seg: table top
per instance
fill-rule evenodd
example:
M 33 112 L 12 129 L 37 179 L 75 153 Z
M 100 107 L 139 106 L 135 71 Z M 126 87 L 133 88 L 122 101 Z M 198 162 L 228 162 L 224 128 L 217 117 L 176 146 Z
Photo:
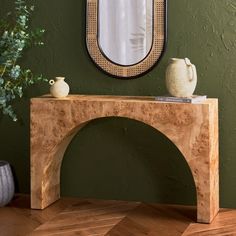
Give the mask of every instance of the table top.
M 31 101 L 68 101 L 72 100 L 85 101 L 113 101 L 120 102 L 118 101 L 133 102 L 138 102 L 153 103 L 157 103 L 186 104 L 196 105 L 197 104 L 208 104 L 218 102 L 218 98 L 208 98 L 204 101 L 195 103 L 173 102 L 167 102 L 157 101 L 155 96 L 129 96 L 109 95 L 81 95 L 74 94 L 70 95 L 66 96 L 68 97 L 60 98 L 55 98 L 50 95 L 44 95 L 40 97 L 32 98 Z

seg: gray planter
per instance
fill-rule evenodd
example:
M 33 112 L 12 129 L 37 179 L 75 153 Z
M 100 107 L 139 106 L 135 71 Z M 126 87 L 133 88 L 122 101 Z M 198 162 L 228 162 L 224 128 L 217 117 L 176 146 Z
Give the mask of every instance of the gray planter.
M 10 202 L 13 197 L 15 188 L 14 186 L 14 182 L 12 172 L 9 163 L 5 162 L 7 161 L 1 161 L 0 159 L 0 207 L 2 207 L 6 205 Z

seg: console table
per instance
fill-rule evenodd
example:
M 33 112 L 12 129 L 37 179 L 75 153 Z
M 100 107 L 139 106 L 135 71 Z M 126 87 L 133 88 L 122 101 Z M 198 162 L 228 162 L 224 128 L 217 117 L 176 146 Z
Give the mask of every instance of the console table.
M 161 132 L 166 136 L 176 145 L 183 155 L 187 162 L 191 170 L 195 182 L 197 197 L 197 222 L 210 223 L 219 211 L 219 198 L 218 145 L 218 99 L 208 99 L 202 103 L 194 104 L 157 102 L 153 97 L 100 96 L 84 95 L 71 95 L 66 98 L 58 99 L 46 96 L 31 99 L 31 179 L 31 208 L 36 209 L 43 209 L 45 208 L 60 198 L 60 169 L 64 153 L 71 140 L 78 131 L 91 120 L 104 117 L 124 117 L 136 120 L 144 123 L 152 127 Z

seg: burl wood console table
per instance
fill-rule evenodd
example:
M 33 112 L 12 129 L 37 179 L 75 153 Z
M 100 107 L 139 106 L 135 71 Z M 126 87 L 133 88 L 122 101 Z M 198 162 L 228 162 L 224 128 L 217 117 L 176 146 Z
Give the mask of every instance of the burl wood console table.
M 196 187 L 197 197 L 197 222 L 210 223 L 219 211 L 219 184 L 218 161 L 218 99 L 208 99 L 204 102 L 197 104 L 186 104 L 157 102 L 151 97 L 133 97 L 72 95 L 66 98 L 58 99 L 45 96 L 31 99 L 31 207 L 34 209 L 43 209 L 45 208 L 60 198 L 60 170 L 63 157 L 65 150 L 76 133 L 85 125 L 92 120 L 103 117 L 124 117 L 136 120 L 147 124 L 161 132 L 171 140 L 176 145 L 183 155 L 187 162 L 191 170 Z

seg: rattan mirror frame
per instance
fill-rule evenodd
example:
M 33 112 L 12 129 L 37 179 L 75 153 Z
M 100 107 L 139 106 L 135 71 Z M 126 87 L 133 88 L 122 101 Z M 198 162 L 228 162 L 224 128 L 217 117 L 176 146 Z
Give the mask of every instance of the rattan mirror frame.
M 100 49 L 98 41 L 98 4 L 99 0 L 87 0 L 86 31 L 86 43 L 88 52 L 94 63 L 101 69 L 105 72 L 115 77 L 128 79 L 137 77 L 142 75 L 152 69 L 160 59 L 163 54 L 165 48 L 167 36 L 166 24 L 167 12 L 167 0 L 154 0 L 153 18 L 153 42 L 152 47 L 149 53 L 143 60 L 138 63 L 134 65 L 129 66 L 125 66 L 119 65 L 111 61 L 104 55 Z

